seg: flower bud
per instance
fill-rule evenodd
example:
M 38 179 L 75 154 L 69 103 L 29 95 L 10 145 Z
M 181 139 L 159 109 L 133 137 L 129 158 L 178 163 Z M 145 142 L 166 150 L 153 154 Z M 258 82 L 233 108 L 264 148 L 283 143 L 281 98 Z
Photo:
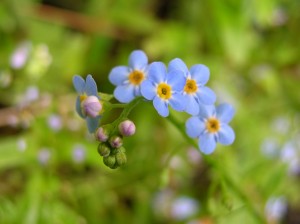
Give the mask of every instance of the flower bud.
M 118 150 L 118 151 L 115 156 L 116 160 L 116 163 L 120 166 L 124 165 L 125 163 L 126 165 L 127 160 L 126 153 L 125 155 L 125 150 Z
M 116 163 L 116 157 L 113 155 L 109 155 L 111 156 L 103 157 L 103 163 L 107 166 L 111 168 L 117 168 L 115 167 Z
M 102 127 L 98 128 L 95 134 L 96 139 L 100 141 L 101 142 L 106 142 L 108 139 L 109 138 L 107 129 L 106 129 Z
M 110 150 L 109 146 L 108 146 L 104 143 L 100 143 L 98 146 L 98 152 L 101 156 L 106 157 L 110 155 Z
M 84 100 L 82 101 L 81 106 L 82 111 L 83 115 L 88 116 L 94 118 L 98 116 L 102 109 L 102 105 L 98 98 L 97 97 L 92 95 L 93 96 L 89 96 Z
M 124 120 L 126 121 L 121 122 L 118 127 L 119 129 L 119 133 L 120 131 L 121 135 L 126 137 L 134 135 L 135 133 L 136 128 L 134 123 L 133 122 L 129 120 Z
M 123 141 L 121 136 L 114 136 L 110 138 L 109 141 L 110 145 L 114 148 L 119 148 L 123 145 Z

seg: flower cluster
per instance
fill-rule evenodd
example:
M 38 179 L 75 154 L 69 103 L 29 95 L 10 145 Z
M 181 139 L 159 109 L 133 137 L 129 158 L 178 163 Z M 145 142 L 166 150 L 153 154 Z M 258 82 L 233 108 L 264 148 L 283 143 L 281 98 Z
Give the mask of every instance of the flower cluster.
M 193 65 L 189 69 L 181 59 L 177 58 L 171 60 L 167 66 L 162 62 L 153 62 L 149 64 L 147 55 L 142 50 L 134 50 L 129 57 L 128 66 L 123 65 L 114 67 L 109 74 L 109 81 L 116 86 L 113 96 L 122 103 L 124 110 L 118 119 L 111 124 L 105 125 L 100 125 L 100 119 L 105 107 L 105 111 L 109 111 L 117 106 L 109 102 L 110 97 L 106 100 L 101 98 L 97 91 L 97 86 L 91 75 L 87 76 L 86 80 L 76 75 L 73 79 L 74 86 L 79 95 L 76 102 L 76 110 L 79 115 L 86 120 L 89 132 L 95 133 L 96 139 L 100 141 L 98 152 L 103 158 L 104 163 L 111 168 L 115 168 L 122 165 L 126 162 L 125 150 L 122 145 L 122 141 L 123 137 L 131 136 L 135 131 L 135 126 L 132 121 L 126 120 L 130 110 L 135 106 L 139 99 L 143 99 L 143 101 L 152 101 L 154 107 L 160 116 L 164 117 L 168 117 L 170 113 L 170 108 L 176 111 L 188 113 L 191 117 L 185 122 L 186 133 L 189 137 L 198 139 L 199 148 L 203 153 L 208 154 L 213 152 L 218 142 L 224 145 L 232 144 L 235 138 L 234 130 L 227 124 L 233 119 L 235 111 L 233 107 L 228 104 L 221 104 L 215 107 L 216 95 L 210 88 L 206 86 L 210 76 L 210 72 L 207 66 L 200 64 Z
M 95 138 L 100 142 L 98 148 L 98 153 L 103 157 L 103 161 L 105 165 L 113 169 L 123 165 L 127 162 L 127 158 L 125 153 L 126 151 L 123 145 L 123 138 L 128 137 L 134 135 L 135 131 L 135 124 L 129 120 L 124 121 L 120 122 L 117 129 L 114 128 L 113 125 L 106 125 L 99 127 L 95 133 Z

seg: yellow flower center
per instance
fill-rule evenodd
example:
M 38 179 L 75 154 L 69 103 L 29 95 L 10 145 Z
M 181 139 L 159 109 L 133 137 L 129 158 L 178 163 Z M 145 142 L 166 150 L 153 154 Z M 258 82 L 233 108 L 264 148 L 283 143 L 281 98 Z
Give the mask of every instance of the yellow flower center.
M 143 80 L 145 79 L 145 76 L 143 72 L 138 70 L 136 70 L 132 71 L 129 75 L 129 82 L 134 85 L 140 85 Z
M 82 102 L 88 97 L 86 96 L 88 95 L 84 94 L 79 96 L 80 100 L 80 102 Z
M 219 131 L 220 129 L 220 124 L 219 120 L 213 117 L 209 118 L 206 122 L 206 130 L 207 128 L 208 132 L 213 133 L 215 133 Z
M 192 94 L 196 92 L 198 88 L 197 85 L 196 81 L 192 79 L 187 79 L 184 89 L 184 91 L 188 94 Z
M 159 97 L 165 100 L 168 100 L 171 96 L 172 95 L 171 91 L 172 89 L 170 88 L 172 87 L 165 83 L 160 83 L 157 88 L 157 93 Z

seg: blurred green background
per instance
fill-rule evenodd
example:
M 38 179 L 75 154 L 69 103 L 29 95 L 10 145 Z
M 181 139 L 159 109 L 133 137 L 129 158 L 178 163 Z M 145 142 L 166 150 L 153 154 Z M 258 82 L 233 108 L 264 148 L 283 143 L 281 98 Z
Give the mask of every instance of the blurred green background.
M 198 224 L 227 223 L 300 223 L 300 134 L 299 130 L 300 116 L 300 46 L 300 0 L 294 0 L 223 0 L 152 0 L 1 0 L 0 5 L 0 223 L 56 223 L 131 223 L 179 223 Z M 125 140 L 128 163 L 120 169 L 112 170 L 103 165 L 102 159 L 97 152 L 97 143 L 87 132 L 84 121 L 77 116 L 74 109 L 76 93 L 72 85 L 72 76 L 92 74 L 101 92 L 112 93 L 114 87 L 108 81 L 108 73 L 115 65 L 127 65 L 130 52 L 136 49 L 143 49 L 151 61 L 162 61 L 166 63 L 179 56 L 189 66 L 199 63 L 205 64 L 210 68 L 211 74 L 208 86 L 217 93 L 218 103 L 225 102 L 233 104 L 236 109 L 236 115 L 231 124 L 237 134 L 233 146 L 219 146 L 210 157 L 219 166 L 213 167 L 204 161 L 198 149 L 194 149 L 168 121 L 160 117 L 150 104 L 143 103 L 136 107 L 130 116 L 137 126 L 137 134 Z M 175 114 L 183 123 L 187 117 L 180 114 Z M 114 111 L 109 119 L 117 118 L 119 111 Z

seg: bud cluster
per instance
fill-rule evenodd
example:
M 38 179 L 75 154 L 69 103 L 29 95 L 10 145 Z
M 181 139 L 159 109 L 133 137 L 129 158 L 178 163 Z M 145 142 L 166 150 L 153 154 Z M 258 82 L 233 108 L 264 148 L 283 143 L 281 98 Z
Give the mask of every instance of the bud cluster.
M 95 133 L 95 138 L 100 142 L 98 146 L 98 151 L 99 155 L 103 157 L 103 163 L 111 169 L 115 169 L 127 163 L 126 151 L 123 145 L 123 138 L 131 136 L 135 133 L 135 125 L 132 121 L 128 120 L 124 120 L 115 127 L 111 124 L 100 126 Z

